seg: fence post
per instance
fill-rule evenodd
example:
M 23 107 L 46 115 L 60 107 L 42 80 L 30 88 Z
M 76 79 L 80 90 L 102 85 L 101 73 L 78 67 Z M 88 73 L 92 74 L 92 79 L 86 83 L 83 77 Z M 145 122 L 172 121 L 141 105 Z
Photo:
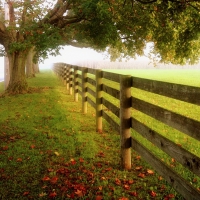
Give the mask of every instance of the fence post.
M 72 95 L 73 79 L 72 65 L 71 67 L 70 65 L 69 72 L 69 94 Z
M 66 89 L 69 90 L 70 74 L 70 69 L 69 65 L 67 65 L 66 74 Z
M 64 85 L 66 85 L 67 73 L 67 67 L 65 63 L 64 68 L 64 72 L 63 79 Z
M 82 68 L 82 111 L 85 115 L 87 112 L 87 75 L 88 69 L 86 68 Z
M 123 169 L 131 169 L 131 129 L 130 131 L 131 125 L 131 76 L 123 75 L 121 75 L 120 78 L 120 130 L 121 150 L 121 164 Z
M 78 68 L 76 65 L 74 68 L 74 101 L 77 102 L 78 102 Z
M 102 132 L 102 71 L 100 70 L 96 70 L 96 131 L 98 132 Z

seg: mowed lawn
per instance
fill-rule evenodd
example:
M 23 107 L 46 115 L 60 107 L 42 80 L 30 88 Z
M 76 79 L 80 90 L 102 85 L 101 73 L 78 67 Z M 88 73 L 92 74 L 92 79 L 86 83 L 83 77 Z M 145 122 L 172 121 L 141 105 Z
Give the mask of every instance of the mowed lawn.
M 30 93 L 22 95 L 10 96 L 1 96 L 0 101 L 0 199 L 92 199 L 96 200 L 105 199 L 169 199 L 184 199 L 172 189 L 156 171 L 149 166 L 136 152 L 132 151 L 132 169 L 129 171 L 124 171 L 120 166 L 120 138 L 118 133 L 116 132 L 104 121 L 104 129 L 103 133 L 97 133 L 95 127 L 95 110 L 89 106 L 87 115 L 81 112 L 81 96 L 79 102 L 74 102 L 73 95 L 69 95 L 65 87 L 52 71 L 41 71 L 36 78 L 29 79 L 29 84 L 32 88 Z M 200 85 L 197 76 L 197 71 L 188 73 L 193 80 L 186 79 L 187 75 L 182 75 L 179 80 L 188 80 L 186 84 L 193 82 L 198 82 L 196 86 Z M 195 147 L 188 139 L 183 138 L 183 143 L 189 143 L 188 148 L 194 148 L 190 150 L 199 156 L 199 145 L 196 141 Z M 200 188 L 200 183 L 198 178 L 190 176 L 189 171 L 185 174 L 196 188 Z M 137 76 L 148 78 L 156 77 L 156 73 L 148 73 L 139 69 Z M 163 157 L 159 151 L 154 151 L 159 157 L 170 164 L 176 165 L 167 157 Z M 197 106 L 194 110 L 190 110 L 189 116 L 200 119 L 197 115 L 199 107 Z M 159 123 L 146 120 L 152 125 L 160 129 Z M 180 111 L 181 103 L 172 105 Z M 147 94 L 137 93 L 142 98 L 146 98 Z M 168 136 L 172 133 L 166 129 L 164 129 Z M 157 76 L 157 78 L 161 78 L 161 70 Z M 158 103 L 169 104 L 162 100 Z M 138 113 L 134 112 L 136 117 L 140 117 Z M 155 98 L 151 97 L 156 104 L 157 102 Z M 133 73 L 129 71 L 123 71 L 124 73 Z M 165 71 L 163 77 L 168 77 Z M 174 138 L 179 141 L 179 135 Z M 170 83 L 170 77 L 176 77 L 170 75 L 168 80 Z M 3 88 L 1 83 L 0 89 Z M 136 133 L 132 133 L 138 137 Z

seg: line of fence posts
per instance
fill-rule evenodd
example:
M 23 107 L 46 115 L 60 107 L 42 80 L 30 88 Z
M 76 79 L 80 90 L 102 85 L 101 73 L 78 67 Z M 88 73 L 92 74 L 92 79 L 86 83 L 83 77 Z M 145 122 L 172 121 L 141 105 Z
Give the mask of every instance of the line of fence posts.
M 121 164 L 122 168 L 127 170 L 131 168 L 131 76 L 121 75 L 120 78 L 120 132 L 121 160 Z M 74 91 L 74 101 L 77 102 L 78 100 L 78 66 L 73 66 L 67 65 L 63 63 L 55 63 L 54 66 L 54 70 L 59 77 L 63 80 L 66 85 L 66 89 L 68 90 L 70 95 L 72 95 L 72 91 Z M 103 87 L 103 83 L 102 78 L 103 80 L 102 71 L 97 69 L 95 70 L 96 88 L 96 95 L 95 99 L 96 99 L 95 105 L 96 115 L 96 132 L 102 132 L 103 128 L 102 121 L 102 117 L 103 115 L 102 110 L 103 106 L 102 101 Z M 82 111 L 85 115 L 87 112 L 87 104 L 88 106 L 87 97 L 87 78 L 88 68 L 81 68 L 82 74 L 81 80 L 82 82 Z
M 131 147 L 142 154 L 146 156 L 146 160 L 154 166 L 160 174 L 164 176 L 167 181 L 181 194 L 187 199 L 197 200 L 200 196 L 199 192 L 191 185 L 183 180 L 181 176 L 176 173 L 165 165 L 161 165 L 163 168 L 159 168 L 161 161 L 154 156 L 138 142 L 138 141 L 131 137 L 131 128 L 135 124 L 131 117 L 132 99 L 131 93 L 132 81 L 132 76 L 123 75 L 119 75 L 120 91 L 119 95 L 120 105 L 119 113 L 120 123 L 119 129 L 120 135 L 121 157 L 121 164 L 122 168 L 126 170 L 131 169 Z M 74 87 L 74 100 L 78 102 L 78 93 L 80 92 L 82 99 L 82 112 L 87 114 L 87 106 L 89 102 L 96 110 L 96 132 L 102 132 L 102 117 L 106 118 L 105 112 L 103 110 L 103 103 L 106 99 L 103 99 L 103 91 L 105 91 L 106 87 L 104 89 L 103 78 L 103 71 L 96 69 L 95 70 L 83 67 L 73 66 L 63 63 L 58 63 L 54 65 L 54 71 L 66 84 L 70 95 L 71 95 Z M 195 164 L 194 168 L 198 168 L 198 158 L 193 155 L 191 157 Z M 96 89 L 95 95 L 88 86 L 88 83 L 92 83 Z M 91 81 L 87 74 L 88 72 L 95 75 L 95 81 Z M 95 98 L 96 102 L 91 101 L 88 97 L 88 92 L 92 94 Z M 78 86 L 82 87 L 82 91 L 78 90 Z M 82 72 L 82 75 L 78 74 L 78 70 Z M 82 81 L 78 82 L 78 77 Z M 189 162 L 187 160 L 187 165 Z M 61 68 L 63 68 L 63 72 Z M 96 85 L 94 84 L 96 81 Z

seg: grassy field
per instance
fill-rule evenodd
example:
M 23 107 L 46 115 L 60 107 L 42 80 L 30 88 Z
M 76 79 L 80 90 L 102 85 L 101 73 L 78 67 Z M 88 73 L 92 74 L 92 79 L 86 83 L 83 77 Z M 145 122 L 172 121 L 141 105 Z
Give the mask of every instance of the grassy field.
M 51 71 L 42 71 L 36 78 L 27 80 L 32 88 L 31 93 L 13 96 L 2 96 L 0 99 L 0 192 L 0 199 L 7 200 L 20 199 L 76 199 L 107 200 L 111 199 L 115 200 L 140 199 L 184 199 L 178 194 L 134 151 L 132 153 L 132 169 L 129 171 L 123 171 L 120 167 L 120 142 L 119 134 L 112 130 L 112 128 L 104 121 L 104 133 L 97 133 L 95 130 L 95 112 L 93 108 L 89 106 L 88 114 L 84 115 L 81 111 L 81 102 L 74 102 L 73 97 L 69 95 L 64 86 Z M 196 187 L 198 187 L 199 182 L 191 179 L 192 184 Z

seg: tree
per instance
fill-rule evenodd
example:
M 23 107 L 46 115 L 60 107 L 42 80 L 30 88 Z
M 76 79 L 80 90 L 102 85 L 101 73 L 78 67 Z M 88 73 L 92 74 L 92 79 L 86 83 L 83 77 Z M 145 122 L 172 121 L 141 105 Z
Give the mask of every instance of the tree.
M 48 53 L 55 55 L 58 53 L 62 45 L 71 45 L 81 47 L 90 47 L 99 51 L 107 51 L 111 56 L 112 60 L 124 57 L 128 58 L 143 54 L 143 50 L 148 42 L 152 42 L 152 54 L 156 55 L 162 62 L 169 62 L 177 64 L 183 64 L 187 63 L 192 64 L 199 60 L 200 51 L 199 47 L 200 43 L 199 37 L 200 33 L 200 4 L 198 0 L 58 0 L 54 2 L 53 0 L 5 0 L 9 6 L 9 21 L 4 21 L 0 14 L 0 42 L 4 47 L 9 59 L 11 76 L 7 92 L 19 93 L 27 90 L 27 84 L 25 74 L 25 62 L 30 51 L 34 46 L 35 52 L 35 59 L 39 59 L 47 57 Z M 4 12 L 2 4 L 0 8 L 0 13 Z M 5 24 L 9 25 L 6 28 Z

